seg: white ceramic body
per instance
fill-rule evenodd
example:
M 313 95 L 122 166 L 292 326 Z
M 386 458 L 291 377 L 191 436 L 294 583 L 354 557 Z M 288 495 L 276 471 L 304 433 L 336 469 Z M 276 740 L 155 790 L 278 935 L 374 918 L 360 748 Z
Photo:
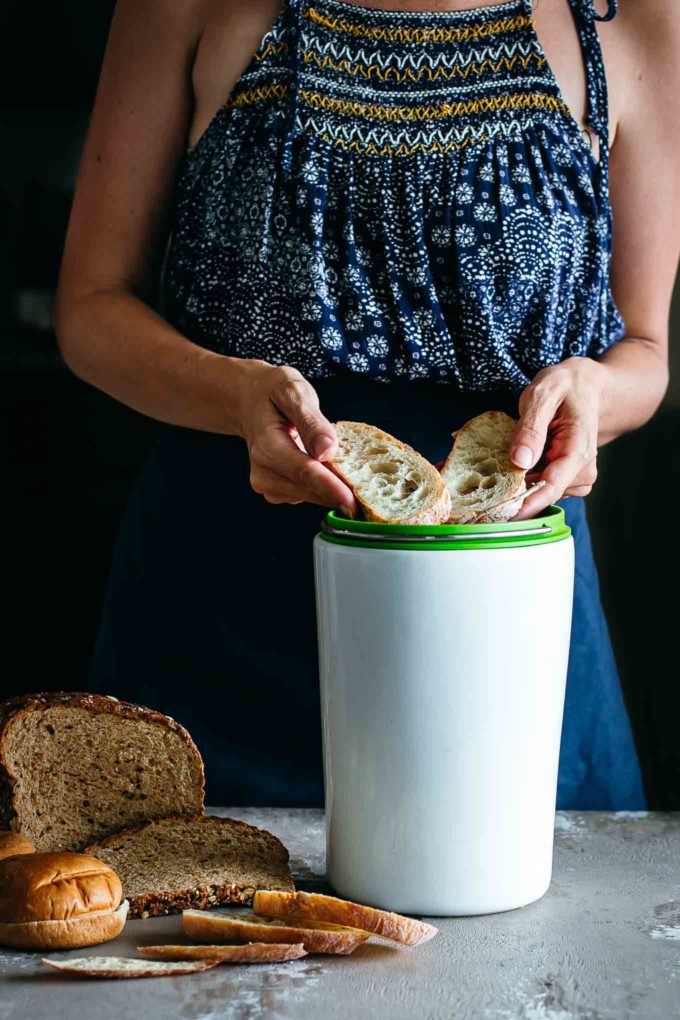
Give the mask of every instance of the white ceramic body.
M 572 613 L 574 556 L 572 539 L 522 548 L 444 551 L 367 549 L 333 544 L 316 537 L 315 550 L 329 881 L 341 896 L 393 910 L 431 915 L 464 915 L 509 910 L 540 898 L 550 885 L 558 763 Z

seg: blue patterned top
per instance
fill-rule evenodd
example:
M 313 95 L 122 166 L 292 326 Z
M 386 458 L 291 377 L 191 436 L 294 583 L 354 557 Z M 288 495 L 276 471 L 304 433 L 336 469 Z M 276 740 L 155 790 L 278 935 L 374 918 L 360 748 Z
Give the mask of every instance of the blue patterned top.
M 373 380 L 418 379 L 452 384 L 460 391 L 520 390 L 544 367 L 572 356 L 598 356 L 625 333 L 610 291 L 611 214 L 608 190 L 607 88 L 590 0 L 571 0 L 583 48 L 588 81 L 590 125 L 600 138 L 599 162 L 568 109 L 536 35 L 529 0 L 457 12 L 397 12 L 357 6 L 342 0 L 287 0 L 229 98 L 181 165 L 165 279 L 167 317 L 191 340 L 222 353 L 292 365 L 313 380 L 347 371 Z

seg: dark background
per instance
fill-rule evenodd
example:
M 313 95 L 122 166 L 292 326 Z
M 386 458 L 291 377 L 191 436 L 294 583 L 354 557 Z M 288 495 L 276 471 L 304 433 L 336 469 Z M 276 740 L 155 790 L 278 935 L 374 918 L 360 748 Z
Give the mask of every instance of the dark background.
M 132 478 L 158 431 L 154 422 L 131 411 L 72 376 L 60 360 L 48 317 L 76 173 L 113 5 L 109 0 L 57 0 L 40 4 L 4 0 L 0 6 L 0 77 L 2 157 L 0 164 L 0 356 L 1 446 L 4 481 L 3 571 L 5 599 L 1 696 L 36 690 L 82 688 L 96 631 L 114 536 Z M 588 503 L 603 594 L 652 808 L 680 809 L 680 687 L 678 683 L 678 554 L 674 515 L 680 493 L 680 385 L 677 380 L 652 424 L 602 450 L 599 483 Z M 675 314 L 672 335 L 680 330 L 680 309 Z

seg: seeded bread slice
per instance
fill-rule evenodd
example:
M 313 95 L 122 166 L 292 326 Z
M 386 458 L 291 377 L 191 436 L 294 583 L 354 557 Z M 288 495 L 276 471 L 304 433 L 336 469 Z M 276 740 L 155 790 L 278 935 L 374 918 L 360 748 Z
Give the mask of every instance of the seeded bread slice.
M 147 917 L 175 913 L 190 908 L 203 908 L 227 903 L 250 904 L 257 889 L 295 890 L 288 867 L 289 853 L 279 839 L 266 831 L 236 820 L 211 816 L 198 816 L 191 819 L 180 817 L 151 821 L 115 834 L 88 847 L 88 852 L 110 866 L 121 879 L 124 896 L 130 901 L 130 917 Z
M 175 721 L 155 711 L 97 694 L 56 692 L 22 696 L 0 704 L 0 829 L 10 829 L 28 838 L 38 851 L 76 850 L 119 829 L 152 818 L 170 815 L 194 815 L 203 811 L 204 777 L 202 758 L 187 731 Z
M 516 421 L 503 412 L 488 412 L 469 421 L 456 433 L 453 448 L 442 470 L 442 477 L 451 495 L 450 523 L 489 523 L 511 520 L 520 509 L 526 494 L 525 471 L 512 464 L 509 454 L 510 443 Z
M 339 443 L 338 453 L 329 464 L 338 475 L 352 489 L 367 521 L 404 524 L 436 524 L 446 522 L 450 512 L 450 496 L 438 471 L 416 451 L 378 428 L 361 423 L 341 421 L 335 427 Z

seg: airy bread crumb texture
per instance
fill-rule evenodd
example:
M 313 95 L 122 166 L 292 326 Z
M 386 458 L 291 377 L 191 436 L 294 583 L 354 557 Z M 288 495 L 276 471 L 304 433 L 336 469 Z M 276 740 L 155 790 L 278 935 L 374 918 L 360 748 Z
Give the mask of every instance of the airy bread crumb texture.
M 192 907 L 204 908 L 222 903 L 250 904 L 256 889 L 271 888 L 290 891 L 294 889 L 288 866 L 288 852 L 280 841 L 268 832 L 239 821 L 210 816 L 192 818 L 169 818 L 148 822 L 138 827 L 115 834 L 102 842 L 88 847 L 88 851 L 109 865 L 121 878 L 124 896 L 129 900 L 131 917 L 157 916 L 177 912 Z
M 365 518 L 371 521 L 410 524 L 434 524 L 443 522 L 448 518 L 450 499 L 440 476 L 435 468 L 415 451 L 378 428 L 355 422 L 338 422 L 335 427 L 340 449 L 331 463 L 337 474 L 350 486 L 363 509 Z
M 488 412 L 471 420 L 457 432 L 453 448 L 442 470 L 442 476 L 451 495 L 451 507 L 450 522 L 455 523 L 491 522 L 510 520 L 520 509 L 526 487 L 525 482 L 526 472 L 513 465 L 509 455 L 510 442 L 516 422 L 503 412 Z M 494 507 L 501 502 L 516 498 L 514 502 L 507 502 L 494 513 Z

